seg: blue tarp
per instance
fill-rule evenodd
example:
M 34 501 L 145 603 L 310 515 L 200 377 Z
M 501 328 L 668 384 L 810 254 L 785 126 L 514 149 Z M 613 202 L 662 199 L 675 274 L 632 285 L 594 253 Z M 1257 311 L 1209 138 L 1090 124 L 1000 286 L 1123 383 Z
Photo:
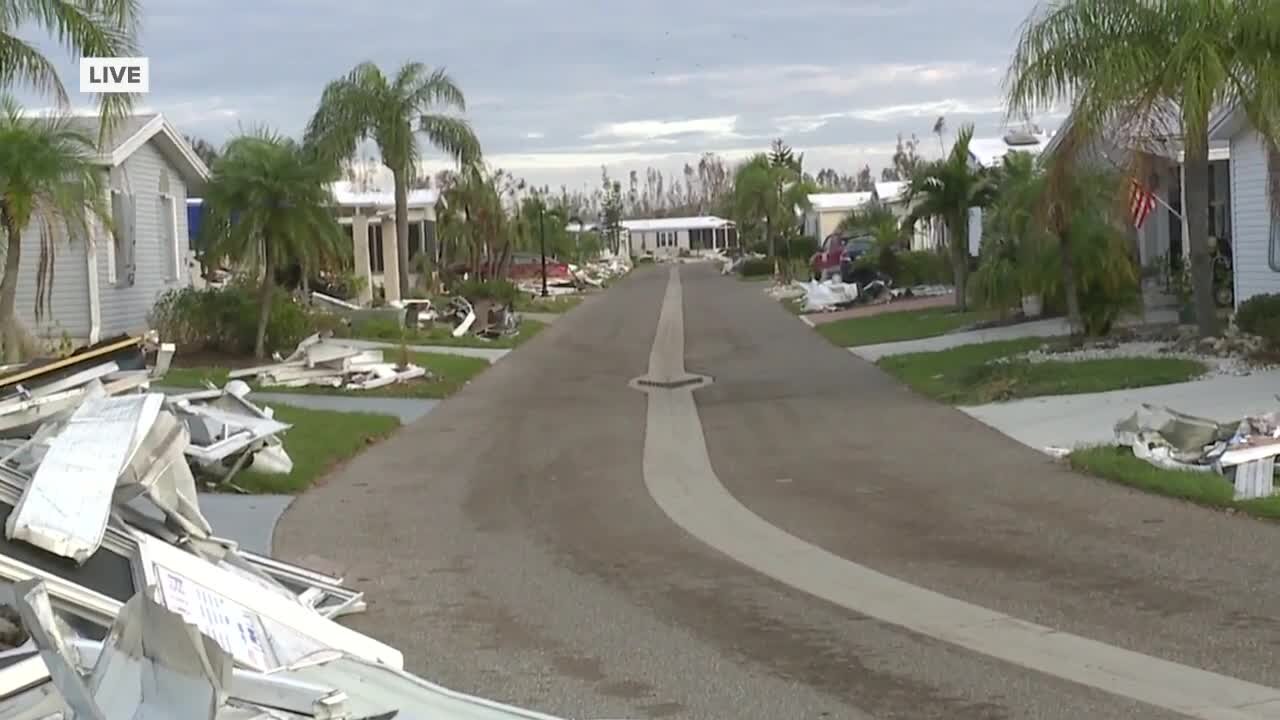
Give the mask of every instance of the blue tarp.
M 199 248 L 199 238 L 203 215 L 203 204 L 201 199 L 189 199 L 187 203 L 188 236 L 190 248 L 195 249 Z

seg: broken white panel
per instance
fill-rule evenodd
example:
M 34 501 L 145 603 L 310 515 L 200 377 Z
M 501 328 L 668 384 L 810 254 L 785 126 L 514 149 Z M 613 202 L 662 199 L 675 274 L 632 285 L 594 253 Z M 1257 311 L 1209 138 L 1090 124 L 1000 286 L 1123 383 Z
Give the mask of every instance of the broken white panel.
M 249 466 L 252 471 L 263 474 L 278 475 L 288 475 L 293 471 L 294 463 L 281 443 L 275 438 L 268 440 L 268 444 L 254 453 Z
M 161 595 L 160 602 L 214 639 L 240 663 L 264 671 L 294 664 L 322 649 L 338 650 L 376 663 L 384 663 L 398 668 L 403 666 L 403 655 L 395 649 L 336 623 L 306 608 L 294 599 L 262 591 L 255 583 L 157 539 L 140 535 L 138 540 L 144 574 L 149 584 L 157 586 Z
M 11 696 L 0 695 L 0 718 L 7 720 L 63 720 L 70 717 L 70 711 L 56 687 L 52 682 L 47 681 Z M 42 661 L 38 660 L 41 672 L 48 678 L 48 673 Z
M 188 440 L 187 427 L 170 412 L 162 411 L 119 478 L 114 498 L 116 504 L 126 503 L 138 496 L 145 496 L 171 521 L 177 524 L 187 533 L 199 536 L 212 535 L 212 527 L 200 511 L 195 479 L 185 457 Z
M 1250 500 L 1271 497 L 1274 493 L 1275 455 L 1239 464 L 1235 467 L 1234 487 L 1235 491 L 1234 496 L 1236 500 Z
M 426 370 L 422 367 L 411 365 L 404 368 L 400 368 L 393 364 L 385 364 L 370 367 L 368 371 L 372 377 L 366 380 L 348 383 L 346 387 L 354 389 L 369 390 L 391 385 L 426 376 Z
M 0 586 L 0 601 L 16 609 L 33 643 L 38 649 L 52 681 L 77 720 L 112 720 L 96 704 L 76 665 L 74 652 L 63 635 L 55 616 L 44 583 L 38 580 L 27 580 L 11 586 Z
M 204 636 L 180 616 L 155 602 L 144 593 L 138 593 L 124 605 L 94 664 L 88 686 L 95 703 L 107 717 L 124 719 L 177 718 L 196 720 L 214 720 L 225 701 L 232 678 L 232 659 L 212 640 Z
M 360 306 L 336 297 L 314 291 L 312 291 L 311 296 L 313 300 L 318 300 L 326 304 L 345 309 L 352 310 L 361 310 Z
M 161 378 L 166 375 L 171 366 L 173 357 L 176 353 L 176 345 L 173 343 L 162 343 L 159 347 L 156 362 L 149 374 L 154 378 Z
M 306 348 L 305 355 L 307 368 L 314 368 L 319 365 L 325 365 L 360 355 L 362 350 L 349 346 L 329 341 L 322 341 Z
M 396 718 L 439 718 L 477 720 L 561 720 L 552 716 L 451 690 L 397 668 L 378 665 L 358 658 L 330 653 L 318 656 L 274 676 L 278 678 L 341 689 L 345 697 L 345 708 L 353 718 L 388 718 L 394 712 Z
M 465 317 L 462 321 L 452 332 L 452 336 L 456 338 L 461 337 L 467 334 L 478 318 L 469 302 L 466 306 L 467 312 Z
M 154 424 L 164 400 L 164 395 L 146 394 L 91 399 L 82 404 L 72 415 L 63 430 L 50 441 L 48 450 L 6 524 L 6 535 L 83 564 L 100 546 L 110 513 L 113 495 L 117 481 L 142 439 Z
M 214 433 L 213 442 L 205 444 L 199 441 L 211 439 L 203 437 L 204 433 L 192 433 L 194 442 L 188 445 L 185 451 L 187 455 L 205 463 L 218 462 L 247 448 L 255 443 L 289 429 L 290 425 L 272 419 L 243 400 L 229 395 L 222 395 L 221 398 L 232 398 L 250 407 L 240 412 L 226 409 L 221 406 L 178 400 L 174 405 L 179 412 L 194 416 L 194 421 L 206 421 Z

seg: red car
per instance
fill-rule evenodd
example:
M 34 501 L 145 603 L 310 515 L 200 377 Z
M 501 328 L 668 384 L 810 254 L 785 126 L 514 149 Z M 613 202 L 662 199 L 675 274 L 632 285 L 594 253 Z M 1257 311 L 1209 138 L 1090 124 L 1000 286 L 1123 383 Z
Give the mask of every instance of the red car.
M 834 233 L 826 238 L 818 252 L 811 257 L 811 268 L 814 280 L 823 281 L 833 277 L 838 277 L 846 283 L 854 261 L 874 247 L 874 240 L 868 237 Z

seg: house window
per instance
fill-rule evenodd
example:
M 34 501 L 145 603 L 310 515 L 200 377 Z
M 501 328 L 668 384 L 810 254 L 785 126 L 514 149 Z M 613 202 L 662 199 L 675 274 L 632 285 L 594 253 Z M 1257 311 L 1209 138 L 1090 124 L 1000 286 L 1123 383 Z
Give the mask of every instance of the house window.
M 372 274 L 382 274 L 384 270 L 383 242 L 382 225 L 379 223 L 371 223 L 368 228 L 368 239 L 370 270 Z
M 112 208 L 112 218 L 114 226 L 114 250 L 111 256 L 112 263 L 108 266 L 108 282 L 121 286 L 133 286 L 135 279 L 136 220 L 136 207 L 135 196 L 114 189 L 111 194 Z
M 169 281 L 177 281 L 180 271 L 180 249 L 178 245 L 177 219 L 175 199 L 171 195 L 163 194 L 157 197 L 158 220 L 160 249 L 160 256 L 164 261 L 165 278 Z

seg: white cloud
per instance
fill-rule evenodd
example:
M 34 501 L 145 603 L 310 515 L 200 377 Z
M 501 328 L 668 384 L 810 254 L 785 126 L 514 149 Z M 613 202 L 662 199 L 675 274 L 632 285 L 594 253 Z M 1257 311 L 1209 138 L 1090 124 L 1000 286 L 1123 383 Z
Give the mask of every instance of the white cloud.
M 956 62 L 945 61 L 930 63 L 862 63 L 844 66 L 833 66 L 809 64 L 791 64 L 722 68 L 689 73 L 670 74 L 650 79 L 648 83 L 673 88 L 704 87 L 709 96 L 732 102 L 776 101 L 782 98 L 813 96 L 824 98 L 849 98 L 868 91 L 884 88 L 899 92 L 916 87 L 936 87 L 943 84 L 968 83 L 990 85 L 1000 76 L 1000 68 L 968 61 Z
M 785 134 L 797 134 L 815 131 L 829 124 L 832 120 L 849 119 L 880 123 L 915 118 L 934 118 L 938 116 L 1003 114 L 1006 108 L 999 98 L 971 100 L 949 98 L 940 100 L 900 104 L 809 115 L 789 115 L 775 118 L 774 122 L 779 131 Z
M 525 134 L 524 137 L 530 140 L 539 140 L 545 138 L 545 133 L 538 131 L 530 131 Z
M 715 117 L 699 118 L 681 120 L 641 120 L 610 123 L 601 126 L 585 136 L 586 139 L 615 138 L 626 140 L 653 140 L 681 136 L 696 135 L 724 138 L 736 137 L 737 115 Z

